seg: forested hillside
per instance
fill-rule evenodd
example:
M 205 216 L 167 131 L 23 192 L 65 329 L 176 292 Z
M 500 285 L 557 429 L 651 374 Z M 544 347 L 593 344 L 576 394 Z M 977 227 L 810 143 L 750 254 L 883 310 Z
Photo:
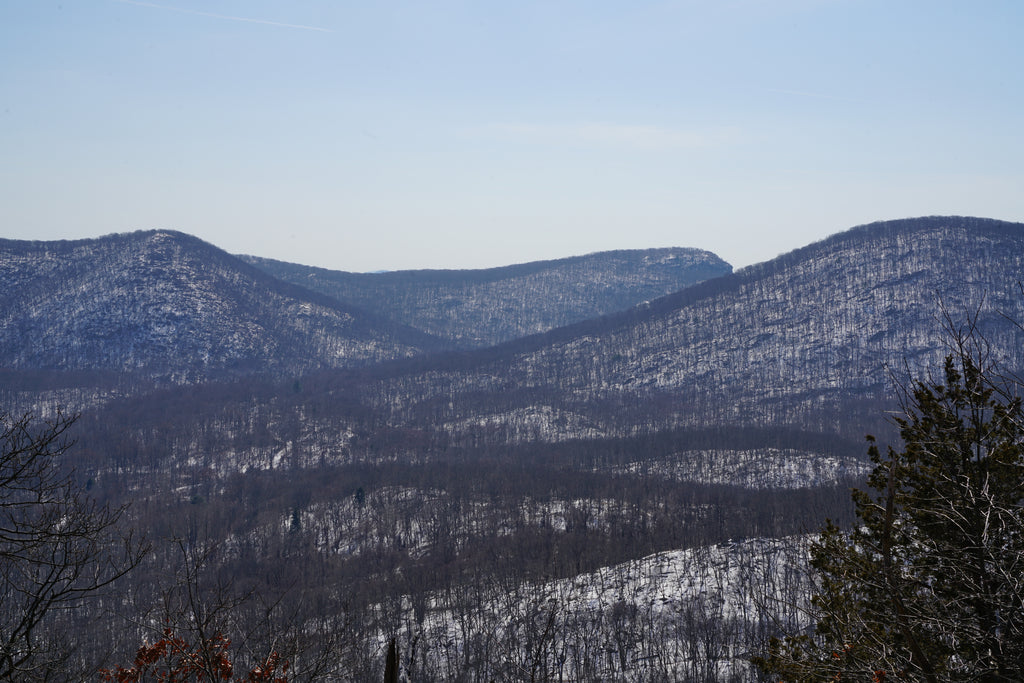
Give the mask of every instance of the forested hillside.
M 535 262 L 485 270 L 429 270 L 376 273 L 352 273 L 326 270 L 255 257 L 239 257 L 279 278 L 374 311 L 391 319 L 450 340 L 462 348 L 483 347 L 627 309 L 635 305 L 677 291 L 701 281 L 729 273 L 732 268 L 712 253 L 695 249 L 674 248 L 604 252 L 559 260 Z
M 54 616 L 41 627 L 50 635 L 76 633 L 87 623 L 91 639 L 68 654 L 68 669 L 129 660 L 157 622 L 192 634 L 197 605 L 221 631 L 245 634 L 239 653 L 279 648 L 297 680 L 382 680 L 392 638 L 407 680 L 504 679 L 759 680 L 748 659 L 781 629 L 808 625 L 794 605 L 807 603 L 806 536 L 827 518 L 846 528 L 855 522 L 848 491 L 869 473 L 864 434 L 890 438 L 899 383 L 938 370 L 958 327 L 968 326 L 980 348 L 1008 374 L 1024 368 L 1024 299 L 1017 280 L 1024 264 L 1024 225 L 975 218 L 934 217 L 858 227 L 768 262 L 705 281 L 631 308 L 483 349 L 452 350 L 446 341 L 276 278 L 193 238 L 161 231 L 83 243 L 4 243 L 3 401 L 7 412 L 27 406 L 50 418 L 61 404 L 82 415 L 68 430 L 73 479 L 91 498 L 116 507 L 131 502 L 122 519 L 153 542 L 153 551 L 104 599 Z
M 216 248 L 190 236 L 169 231 L 149 231 L 70 242 L 0 241 L 0 362 L 6 370 L 83 371 L 116 371 L 178 383 L 252 375 L 269 376 L 307 372 L 319 368 L 365 364 L 442 348 L 444 343 L 423 333 L 374 317 L 369 313 L 275 279 Z
M 474 353 L 445 355 L 384 367 L 354 380 L 364 401 L 389 415 L 390 423 L 440 427 L 455 436 L 464 432 L 496 434 L 498 440 L 559 440 L 587 436 L 618 435 L 682 425 L 788 425 L 858 435 L 898 381 L 938 365 L 946 351 L 943 328 L 946 313 L 954 326 L 974 317 L 991 345 L 992 356 L 1014 371 L 1024 366 L 1024 335 L 1016 322 L 1024 319 L 1024 299 L 1017 283 L 1024 259 L 1024 233 L 1021 225 L 981 219 L 936 217 L 874 224 L 852 230 L 770 261 L 697 285 L 629 311 Z

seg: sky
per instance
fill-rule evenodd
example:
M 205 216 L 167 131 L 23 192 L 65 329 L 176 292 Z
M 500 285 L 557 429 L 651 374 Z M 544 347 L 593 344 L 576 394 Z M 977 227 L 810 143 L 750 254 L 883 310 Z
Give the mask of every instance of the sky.
M 609 250 L 681 246 L 711 250 L 736 267 L 757 263 L 862 223 L 921 215 L 970 215 L 1024 222 L 1024 4 L 1016 0 L 723 0 L 662 2 L 586 0 L 449 1 L 257 0 L 0 0 L 0 238 L 56 240 L 164 227 L 189 233 L 229 251 L 348 271 L 488 267 Z

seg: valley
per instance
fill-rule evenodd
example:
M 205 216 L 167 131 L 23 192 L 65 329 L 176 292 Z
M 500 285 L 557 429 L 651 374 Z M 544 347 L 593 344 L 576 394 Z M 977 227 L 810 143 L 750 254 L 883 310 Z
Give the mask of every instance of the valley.
M 694 248 L 613 252 L 485 270 L 353 274 L 230 254 L 182 233 L 150 231 L 65 243 L 0 240 L 0 411 L 9 416 L 77 415 L 66 460 L 76 481 L 99 503 L 127 507 L 122 522 L 150 540 L 153 551 L 108 594 L 47 620 L 48 633 L 72 633 L 89 623 L 92 643 L 76 643 L 66 667 L 79 671 L 129 659 L 158 623 L 193 629 L 197 603 L 212 627 L 236 634 L 246 653 L 274 648 L 291 662 L 294 680 L 383 680 L 388 643 L 395 641 L 404 680 L 762 680 L 748 660 L 784 629 L 805 629 L 809 579 L 802 570 L 809 537 L 829 519 L 846 529 L 855 523 L 849 492 L 871 473 L 865 434 L 895 445 L 902 387 L 938 371 L 958 340 L 976 342 L 1007 376 L 1024 374 L 1023 225 L 979 218 L 929 217 L 864 225 L 737 272 L 714 255 Z

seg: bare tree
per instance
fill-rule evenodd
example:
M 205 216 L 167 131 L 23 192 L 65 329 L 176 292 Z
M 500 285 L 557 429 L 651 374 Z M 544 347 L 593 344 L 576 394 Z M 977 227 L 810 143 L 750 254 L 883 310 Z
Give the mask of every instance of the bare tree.
M 49 420 L 38 420 L 27 414 L 19 418 L 0 414 L 0 680 L 58 678 L 75 647 L 63 629 L 54 628 L 54 619 L 92 597 L 136 567 L 148 551 L 148 544 L 118 527 L 125 508 L 110 508 L 89 498 L 61 459 L 73 443 L 67 436 L 76 418 L 60 414 Z
M 128 623 L 136 625 L 143 642 L 166 640 L 178 642 L 190 653 L 192 672 L 201 680 L 226 680 L 224 661 L 233 661 L 235 674 L 251 671 L 274 671 L 273 663 L 279 671 L 272 680 L 305 681 L 344 680 L 339 672 L 350 658 L 352 645 L 349 632 L 351 616 L 340 609 L 332 615 L 316 614 L 299 590 L 261 588 L 234 576 L 222 544 L 208 540 L 209 533 L 190 521 L 187 536 L 171 538 L 161 552 L 172 571 L 158 579 L 158 594 L 150 606 L 139 605 L 133 611 Z M 174 671 L 173 662 L 162 662 L 166 675 Z

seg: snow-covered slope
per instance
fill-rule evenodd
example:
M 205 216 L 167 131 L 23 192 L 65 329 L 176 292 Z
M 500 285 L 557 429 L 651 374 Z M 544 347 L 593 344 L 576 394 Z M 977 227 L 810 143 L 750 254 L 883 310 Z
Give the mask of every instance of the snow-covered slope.
M 695 283 L 732 272 L 729 265 L 710 252 L 686 248 L 608 251 L 582 256 L 481 270 L 421 270 L 365 274 L 334 271 L 245 256 L 241 258 L 279 278 L 380 313 L 386 317 L 453 341 L 462 348 L 483 347 L 616 312 L 679 290 Z
M 454 433 L 472 428 L 505 440 L 550 440 L 618 434 L 683 424 L 794 424 L 821 430 L 852 429 L 846 433 L 861 437 L 863 415 L 878 413 L 881 402 L 893 395 L 894 377 L 919 376 L 939 366 L 951 340 L 943 330 L 945 313 L 956 327 L 973 319 L 990 344 L 991 358 L 1010 370 L 1024 369 L 1024 332 L 1016 323 L 1024 320 L 1024 298 L 1017 284 L 1024 269 L 1024 225 L 974 218 L 946 217 L 901 220 L 859 227 L 765 263 L 691 287 L 621 314 L 568 327 L 473 354 L 400 368 L 366 386 L 364 396 L 397 419 L 446 425 Z
M 432 680 L 599 680 L 719 682 L 757 680 L 749 657 L 762 653 L 768 638 L 784 629 L 791 632 L 809 625 L 805 611 L 810 580 L 806 572 L 807 536 L 778 539 L 759 539 L 666 552 L 561 580 L 493 585 L 466 585 L 433 594 L 419 609 L 412 603 L 400 616 L 397 642 L 401 653 L 415 653 L 404 660 L 404 673 L 413 681 L 417 676 Z M 382 650 L 387 635 L 380 633 Z
M 364 364 L 440 348 L 443 343 L 425 334 L 374 318 L 366 312 L 275 279 L 216 248 L 184 234 L 168 231 L 151 231 L 69 242 L 0 241 L 0 365 L 6 369 L 97 370 L 127 371 L 178 382 L 252 374 L 299 373 L 320 367 L 341 367 Z

